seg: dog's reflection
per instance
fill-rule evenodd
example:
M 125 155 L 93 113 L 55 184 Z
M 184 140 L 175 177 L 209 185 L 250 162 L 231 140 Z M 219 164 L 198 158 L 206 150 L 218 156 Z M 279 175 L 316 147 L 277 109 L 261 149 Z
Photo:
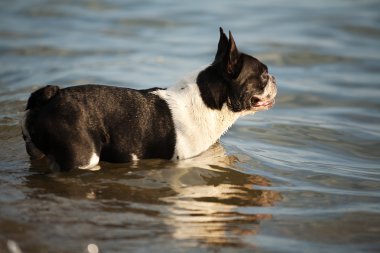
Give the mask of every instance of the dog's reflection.
M 102 164 L 101 171 L 72 171 L 68 173 L 54 173 L 44 176 L 40 174 L 31 176 L 27 180 L 28 187 L 36 189 L 31 198 L 40 198 L 46 195 L 63 197 L 69 199 L 92 201 L 99 204 L 99 214 L 107 217 L 112 220 L 113 215 L 110 211 L 129 213 L 126 217 L 124 224 L 129 222 L 147 222 L 143 219 L 139 221 L 129 219 L 134 219 L 134 214 L 153 216 L 156 221 L 162 222 L 166 232 L 176 239 L 193 241 L 214 245 L 240 245 L 242 241 L 242 235 L 253 234 L 257 233 L 261 219 L 270 219 L 271 215 L 256 211 L 262 207 L 272 206 L 277 201 L 281 199 L 281 195 L 267 187 L 256 188 L 260 186 L 270 186 L 271 182 L 265 177 L 244 173 L 238 158 L 228 155 L 220 144 L 216 144 L 206 152 L 194 158 L 174 163 L 161 160 L 144 160 L 124 165 Z M 91 220 L 92 225 L 97 223 Z M 150 226 L 144 223 L 143 226 Z
M 169 208 L 169 216 L 166 222 L 173 228 L 173 237 L 177 239 L 196 239 L 205 244 L 238 245 L 242 243 L 240 236 L 257 233 L 261 219 L 270 219 L 272 215 L 258 213 L 248 210 L 253 207 L 264 207 L 271 206 L 282 197 L 276 191 L 264 190 L 255 190 L 256 186 L 270 186 L 270 181 L 261 176 L 249 175 L 241 172 L 237 166 L 238 159 L 234 156 L 227 156 L 221 144 L 217 144 L 200 156 L 177 163 L 178 171 L 171 179 L 171 188 L 176 191 L 177 195 L 164 198 L 165 201 L 171 204 Z

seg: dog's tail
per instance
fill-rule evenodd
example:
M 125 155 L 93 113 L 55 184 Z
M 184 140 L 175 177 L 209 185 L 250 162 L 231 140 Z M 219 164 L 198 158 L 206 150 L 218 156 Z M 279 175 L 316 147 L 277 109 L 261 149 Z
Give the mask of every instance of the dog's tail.
M 29 98 L 27 103 L 26 110 L 41 107 L 58 94 L 60 89 L 58 86 L 54 86 L 48 85 L 44 87 L 39 89 L 31 94 Z

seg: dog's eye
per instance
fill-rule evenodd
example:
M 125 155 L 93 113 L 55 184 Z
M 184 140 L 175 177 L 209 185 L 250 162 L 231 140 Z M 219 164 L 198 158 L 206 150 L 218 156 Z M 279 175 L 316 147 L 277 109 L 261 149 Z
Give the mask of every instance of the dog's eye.
M 269 75 L 267 70 L 266 70 L 261 74 L 260 78 L 262 82 L 263 83 L 267 83 L 269 79 Z

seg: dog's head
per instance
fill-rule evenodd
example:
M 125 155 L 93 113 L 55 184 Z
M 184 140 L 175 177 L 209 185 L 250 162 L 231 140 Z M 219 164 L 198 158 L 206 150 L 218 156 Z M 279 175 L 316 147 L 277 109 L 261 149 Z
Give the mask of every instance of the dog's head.
M 201 91 L 202 97 L 207 106 L 213 109 L 221 109 L 225 102 L 228 106 L 233 112 L 254 112 L 271 108 L 275 102 L 275 97 L 277 93 L 277 88 L 275 78 L 268 73 L 268 67 L 257 59 L 238 50 L 231 32 L 228 39 L 222 28 L 220 28 L 220 37 L 217 51 L 214 62 L 207 68 L 201 72 L 198 76 L 197 82 Z

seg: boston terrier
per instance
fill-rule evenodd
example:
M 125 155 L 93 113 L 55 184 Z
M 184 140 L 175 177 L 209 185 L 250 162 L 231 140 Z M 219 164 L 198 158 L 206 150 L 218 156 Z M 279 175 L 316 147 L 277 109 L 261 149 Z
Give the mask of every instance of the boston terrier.
M 178 160 L 194 157 L 205 151 L 216 142 L 240 116 L 271 108 L 274 104 L 277 91 L 275 78 L 269 74 L 267 66 L 257 59 L 238 50 L 231 32 L 228 39 L 221 27 L 217 52 L 214 61 L 207 67 L 186 77 L 171 88 L 155 88 L 140 90 L 100 85 L 80 85 L 61 89 L 57 86 L 47 86 L 32 93 L 27 103 L 25 116 L 22 125 L 22 132 L 26 145 L 26 149 L 32 160 L 46 156 L 53 170 L 88 169 L 99 169 L 99 161 L 118 163 L 154 158 Z

